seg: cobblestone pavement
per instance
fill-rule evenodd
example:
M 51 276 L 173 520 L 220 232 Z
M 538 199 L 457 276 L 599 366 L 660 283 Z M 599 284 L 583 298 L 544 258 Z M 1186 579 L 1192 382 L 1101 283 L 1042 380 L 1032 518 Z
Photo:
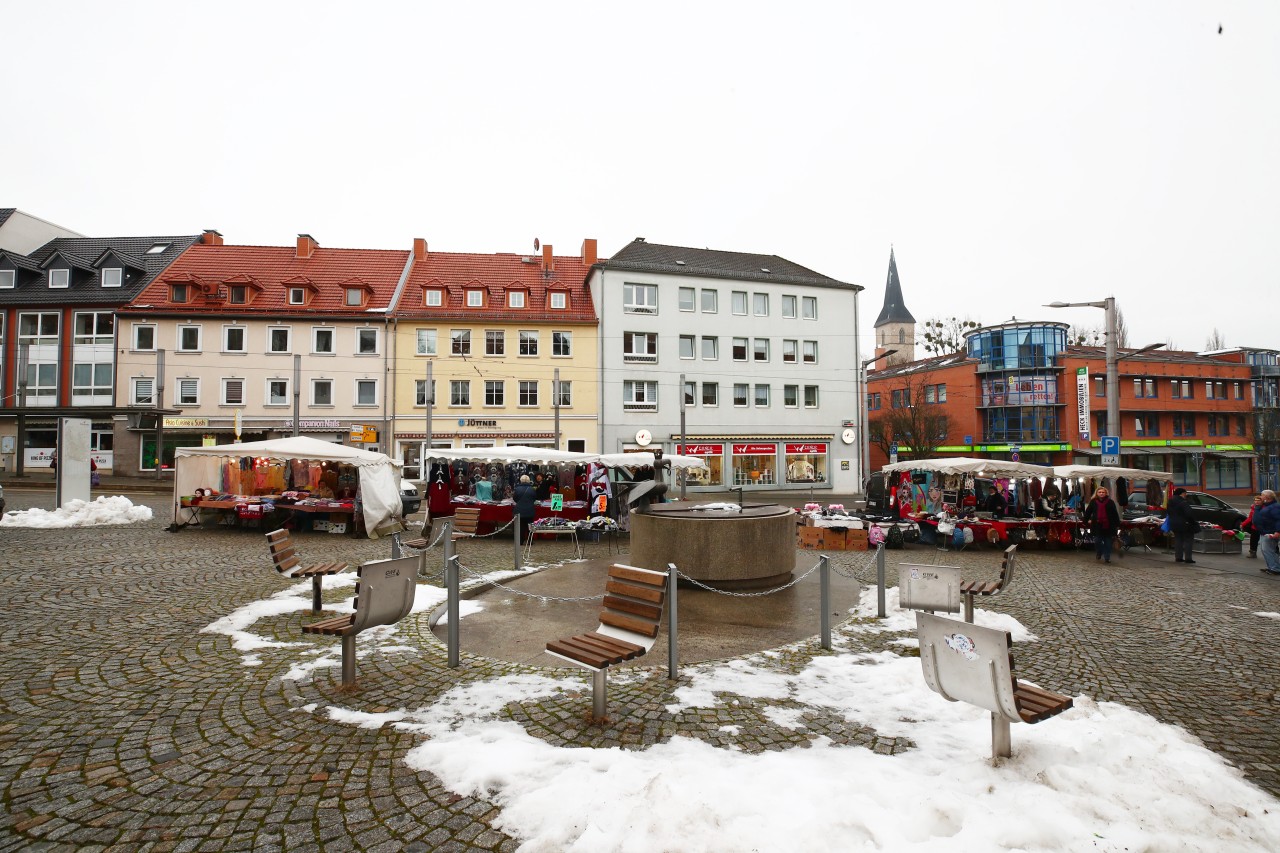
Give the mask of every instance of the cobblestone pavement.
M 422 652 L 361 657 L 357 690 L 342 691 L 336 667 L 296 680 L 281 678 L 297 655 L 260 651 L 261 665 L 248 668 L 226 635 L 199 632 L 216 619 L 292 585 L 271 571 L 261 535 L 224 529 L 164 530 L 165 518 L 131 527 L 57 530 L 0 529 L 0 584 L 7 611 L 0 633 L 0 792 L 0 850 L 514 850 L 519 841 L 492 828 L 497 809 L 485 800 L 454 795 L 431 776 L 410 771 L 401 759 L 424 736 L 387 727 L 366 730 L 299 710 L 312 702 L 374 712 L 426 706 L 455 684 L 530 669 L 463 654 L 460 668 L 447 669 L 445 650 L 419 613 L 402 624 L 397 640 Z M 1175 567 L 1161 554 L 1102 567 L 1085 554 L 1026 551 L 1009 592 L 986 605 L 1017 617 L 1041 638 L 1015 648 L 1018 673 L 1053 689 L 1119 702 L 1187 729 L 1273 794 L 1280 795 L 1280 660 L 1274 651 L 1278 622 L 1251 614 L 1280 611 L 1280 583 L 1256 573 Z M 612 725 L 588 725 L 589 692 L 510 705 L 505 715 L 547 742 L 564 745 L 642 747 L 681 734 L 752 751 L 791 748 L 821 736 L 891 754 L 915 746 L 802 708 L 806 729 L 778 726 L 753 699 L 673 713 L 666 710 L 676 686 L 660 668 L 651 677 L 618 679 L 611 687 Z M 985 549 L 953 554 L 916 546 L 889 554 L 890 584 L 899 560 L 960 565 L 976 576 L 997 572 L 999 552 Z M 388 543 L 311 534 L 300 547 L 357 561 L 388 556 Z M 334 640 L 300 635 L 309 613 L 297 611 L 260 620 L 252 631 L 330 649 Z M 467 564 L 480 569 L 509 568 L 513 543 L 496 539 L 467 542 Z M 756 663 L 796 673 L 822 651 L 815 637 Z M 836 566 L 871 583 L 875 575 L 867 553 L 833 553 Z M 840 636 L 840 649 L 889 648 L 892 635 L 850 632 Z

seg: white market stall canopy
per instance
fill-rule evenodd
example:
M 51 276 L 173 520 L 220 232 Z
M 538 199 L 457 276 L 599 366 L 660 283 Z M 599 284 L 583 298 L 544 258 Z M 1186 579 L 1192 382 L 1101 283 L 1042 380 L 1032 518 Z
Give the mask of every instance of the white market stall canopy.
M 994 459 L 978 459 L 966 457 L 946 457 L 946 458 L 911 460 L 890 464 L 882 468 L 883 472 L 923 471 L 944 474 L 971 474 L 975 476 L 994 477 L 1052 477 L 1056 475 L 1053 468 L 1026 463 Z
M 426 452 L 426 459 L 433 460 L 491 462 L 506 464 L 522 462 L 536 464 L 584 464 L 596 463 L 609 467 L 641 467 L 654 465 L 655 457 L 653 453 L 643 452 L 596 454 L 565 451 L 552 448 L 508 445 L 501 447 L 484 447 L 453 450 L 447 449 L 431 449 Z M 672 468 L 689 469 L 706 467 L 700 458 L 670 454 L 666 454 L 663 458 L 671 462 Z
M 1168 482 L 1173 482 L 1173 475 L 1167 472 L 1128 468 L 1104 466 L 1076 465 L 1055 466 L 1053 470 L 1055 476 L 1068 479 L 1085 478 L 1106 479 L 1104 478 L 1151 479 Z
M 366 530 L 375 531 L 385 520 L 401 514 L 400 480 L 402 464 L 384 454 L 336 444 L 305 436 L 295 436 L 262 441 L 201 447 L 178 447 L 175 453 L 174 504 L 175 522 L 182 495 L 192 494 L 196 489 L 218 482 L 221 465 L 225 459 L 252 456 L 284 461 L 293 460 L 342 463 L 356 467 L 359 475 L 361 504 Z

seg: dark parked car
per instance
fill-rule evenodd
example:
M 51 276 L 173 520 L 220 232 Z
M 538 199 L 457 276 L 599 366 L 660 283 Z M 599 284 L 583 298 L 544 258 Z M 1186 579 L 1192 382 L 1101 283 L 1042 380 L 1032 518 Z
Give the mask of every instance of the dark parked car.
M 419 510 L 421 503 L 421 498 L 415 486 L 410 482 L 402 480 L 401 484 L 402 506 L 404 515 L 415 513 Z
M 1199 491 L 1188 491 L 1185 496 L 1189 504 L 1192 517 L 1198 521 L 1211 523 L 1227 529 L 1238 529 L 1247 516 L 1247 513 L 1214 496 Z

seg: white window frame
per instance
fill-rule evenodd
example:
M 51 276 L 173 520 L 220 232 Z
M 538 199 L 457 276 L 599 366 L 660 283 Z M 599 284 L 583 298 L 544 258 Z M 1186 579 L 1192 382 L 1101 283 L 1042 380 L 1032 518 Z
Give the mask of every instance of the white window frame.
M 158 330 L 156 324 L 148 323 L 133 323 L 131 329 L 131 350 L 137 352 L 152 352 L 156 350 L 156 343 Z M 141 347 L 138 338 L 138 332 L 144 329 L 149 329 L 151 333 L 151 347 Z
M 309 405 L 313 407 L 330 408 L 336 405 L 334 393 L 334 380 L 330 378 L 322 377 L 311 379 Z M 317 389 L 322 386 L 328 389 L 329 402 L 318 402 Z
M 623 411 L 658 411 L 657 382 L 653 380 L 623 380 Z
M 505 331 L 487 329 L 485 332 L 485 356 L 499 358 L 505 357 Z
M 517 290 L 508 292 L 508 307 L 515 309 L 523 309 L 526 304 L 526 295 L 524 291 Z
M 472 354 L 471 339 L 471 329 L 450 329 L 450 356 L 455 357 L 468 357 Z
M 736 408 L 748 408 L 751 398 L 751 391 L 749 383 L 733 383 L 733 392 L 732 405 Z
M 200 379 L 196 377 L 181 377 L 176 380 L 174 390 L 174 403 L 176 407 L 200 405 Z M 192 392 L 188 400 L 184 394 L 184 390 L 189 388 Z
M 552 331 L 552 349 L 551 356 L 554 358 L 571 358 L 573 350 L 573 339 L 572 332 L 567 330 L 560 331 Z
M 695 335 L 679 335 L 679 358 L 683 360 L 691 360 L 695 359 L 696 353 L 696 341 L 697 339 Z
M 771 385 L 759 383 L 754 385 L 754 391 L 752 397 L 753 406 L 762 408 L 771 406 Z M 761 397 L 763 391 L 763 402 L 761 402 Z
M 539 354 L 539 343 L 540 345 L 539 332 L 536 330 L 518 330 L 518 353 L 519 357 L 537 357 Z
M 438 330 L 435 328 L 417 328 L 415 331 L 415 349 L 416 355 L 423 356 L 438 356 Z
M 0 289 L 14 289 L 16 286 L 16 270 L 9 270 L 0 270 Z
M 539 382 L 536 380 L 518 380 L 518 393 L 517 404 L 519 408 L 536 408 L 539 404 Z
M 414 389 L 415 399 L 414 408 L 426 408 L 427 404 L 427 379 L 415 379 Z M 434 401 L 436 379 L 431 379 L 431 397 Z
M 123 268 L 119 267 L 107 267 L 100 270 L 101 286 L 105 288 L 120 288 L 123 284 Z
M 344 307 L 360 307 L 364 305 L 366 295 L 366 291 L 362 288 L 352 287 L 345 288 L 344 299 Z
M 306 304 L 306 288 L 300 287 L 288 287 L 288 304 L 293 305 L 302 305 Z
M 784 395 L 783 398 L 783 404 L 784 408 L 799 408 L 800 389 L 798 385 L 794 384 L 787 384 L 783 386 Z
M 248 286 L 241 284 L 228 285 L 228 304 L 237 305 L 244 305 L 248 304 L 249 300 Z
M 818 340 L 805 340 L 802 345 L 801 356 L 801 362 L 804 364 L 817 364 L 819 355 L 818 348 Z
M 293 329 L 292 325 L 269 325 L 266 329 L 266 351 L 272 355 L 287 355 L 293 351 Z M 283 350 L 276 350 L 275 345 L 275 332 L 284 332 L 284 346 Z
M 312 354 L 332 355 L 336 355 L 336 340 L 337 336 L 335 327 L 312 327 Z M 329 338 L 330 345 L 329 349 L 325 350 L 320 349 L 318 345 L 320 333 L 326 331 L 330 333 Z
M 560 380 L 557 382 L 553 379 L 553 392 L 552 405 L 556 406 L 557 397 L 560 408 L 572 407 L 572 380 Z
M 222 326 L 222 346 L 221 351 L 225 353 L 246 353 L 248 345 L 248 327 L 243 325 L 231 324 Z M 241 347 L 237 349 L 230 347 L 230 335 L 232 331 L 237 331 L 241 332 Z
M 818 320 L 817 296 L 803 296 L 801 300 L 802 315 L 804 320 Z
M 465 303 L 467 308 L 480 308 L 484 307 L 484 291 L 477 289 L 468 289 L 465 293 Z
M 550 295 L 550 308 L 554 310 L 563 310 L 567 308 L 567 296 L 566 292 L 554 291 Z
M 505 407 L 505 380 L 486 380 L 484 382 L 484 398 L 483 405 L 486 407 L 493 407 L 498 408 Z
M 114 344 L 115 339 L 114 328 L 114 312 L 108 311 L 77 311 L 73 317 L 73 344 L 80 345 Z M 84 335 L 79 332 L 80 317 L 92 316 L 90 323 L 93 329 L 90 334 Z M 112 329 L 110 334 L 99 334 L 99 321 L 107 318 Z
M 646 363 L 656 363 L 658 359 L 657 353 L 658 333 L 654 332 L 623 332 L 623 361 L 633 363 L 641 362 Z M 645 351 L 637 351 L 634 347 L 637 342 L 642 343 Z
M 202 352 L 202 325 L 196 324 L 185 324 L 177 326 L 176 331 L 175 352 Z M 195 347 L 183 347 L 184 332 L 188 330 L 194 330 L 195 336 Z
M 718 407 L 719 403 L 718 388 L 719 382 L 703 382 L 701 388 L 701 405 L 704 407 Z M 710 392 L 710 403 L 708 400 L 708 392 Z
M 752 298 L 752 311 L 754 316 L 759 317 L 769 317 L 769 294 L 765 293 L 753 293 Z
M 270 377 L 264 383 L 264 406 L 269 407 L 276 407 L 287 406 L 292 402 L 291 385 L 291 379 L 283 377 Z M 273 383 L 283 383 L 284 389 L 283 400 L 279 402 L 272 401 L 272 387 Z
M 137 406 L 155 406 L 155 377 L 130 377 L 130 405 Z
M 443 304 L 443 292 L 439 289 L 427 289 L 424 294 L 424 307 L 441 307 Z
M 803 390 L 804 400 L 804 408 L 819 408 L 819 404 L 820 398 L 818 385 L 805 385 Z
M 636 314 L 655 315 L 659 313 L 659 299 L 658 288 L 657 284 L 632 283 L 624 283 L 623 290 L 623 313 Z
M 353 408 L 365 408 L 376 407 L 380 405 L 379 400 L 379 386 L 377 378 L 359 378 L 354 380 L 353 389 Z M 360 402 L 361 391 L 366 387 L 372 388 L 372 401 L 368 402 Z
M 450 380 L 450 392 L 449 407 L 469 408 L 471 406 L 470 397 L 470 381 L 465 379 L 461 380 Z M 465 397 L 465 400 L 460 399 Z
M 783 339 L 782 362 L 785 364 L 795 364 L 799 363 L 799 342 L 795 339 Z
M 702 336 L 701 341 L 701 349 L 700 353 L 702 360 L 714 361 L 718 361 L 718 336 Z
M 51 289 L 65 289 L 69 288 L 70 282 L 70 268 L 56 268 L 49 270 L 49 283 L 48 287 Z
M 751 358 L 750 340 L 745 337 L 732 337 L 731 360 L 738 362 L 749 362 Z M 743 354 L 741 358 L 738 357 L 737 352 L 740 344 Z
M 696 407 L 698 398 L 697 389 L 697 383 L 694 381 L 686 381 L 684 384 L 684 404 L 685 408 Z
M 113 362 L 82 361 L 73 363 L 71 383 L 73 402 L 78 405 L 83 404 L 91 404 L 97 401 L 110 402 L 114 388 L 113 373 Z M 87 383 L 81 381 L 77 375 L 83 370 L 90 375 Z
M 381 341 L 378 327 L 360 327 L 355 330 L 355 337 L 354 354 L 358 356 L 378 356 L 380 353 L 380 347 Z M 368 352 L 361 352 L 361 342 L 366 339 L 372 334 L 373 349 Z
M 718 290 L 713 288 L 701 288 L 699 307 L 702 313 L 718 313 Z
M 797 296 L 790 294 L 785 294 L 781 296 L 781 316 L 785 319 L 793 319 L 797 318 Z
M 770 339 L 766 338 L 755 338 L 752 343 L 751 360 L 755 363 L 767 363 L 770 358 Z
M 678 290 L 678 310 L 684 312 L 694 312 L 697 308 L 697 295 L 696 288 L 681 286 Z
M 748 293 L 745 291 L 731 291 L 731 314 L 738 316 L 747 316 L 749 308 Z
M 247 398 L 246 380 L 241 377 L 223 377 L 220 382 L 220 406 L 244 406 Z M 238 399 L 233 399 L 229 391 L 238 390 Z

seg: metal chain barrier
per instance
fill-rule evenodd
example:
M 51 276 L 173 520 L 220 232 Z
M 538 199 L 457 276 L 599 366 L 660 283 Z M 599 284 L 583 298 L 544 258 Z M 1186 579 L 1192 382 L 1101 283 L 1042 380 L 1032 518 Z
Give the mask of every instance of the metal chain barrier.
M 477 581 L 476 585 L 487 584 L 504 590 L 511 593 L 539 600 L 545 603 L 550 601 L 563 602 L 598 601 L 603 599 L 604 594 L 580 597 L 563 597 L 545 596 L 522 591 L 488 578 L 484 575 L 473 570 L 457 561 L 459 568 Z
M 877 555 L 884 546 L 879 544 L 876 549 L 866 552 L 861 564 L 856 564 L 847 568 L 842 567 L 833 560 L 831 564 L 836 573 L 846 578 L 864 583 L 857 573 L 859 570 L 868 569 L 874 572 L 876 564 Z
M 821 566 L 821 560 L 804 573 L 781 586 L 762 591 L 745 593 L 718 589 L 707 585 L 685 574 L 677 568 L 676 572 L 680 578 L 700 588 L 713 592 L 733 597 L 749 598 L 766 596 L 780 592 L 794 585 L 810 575 Z

